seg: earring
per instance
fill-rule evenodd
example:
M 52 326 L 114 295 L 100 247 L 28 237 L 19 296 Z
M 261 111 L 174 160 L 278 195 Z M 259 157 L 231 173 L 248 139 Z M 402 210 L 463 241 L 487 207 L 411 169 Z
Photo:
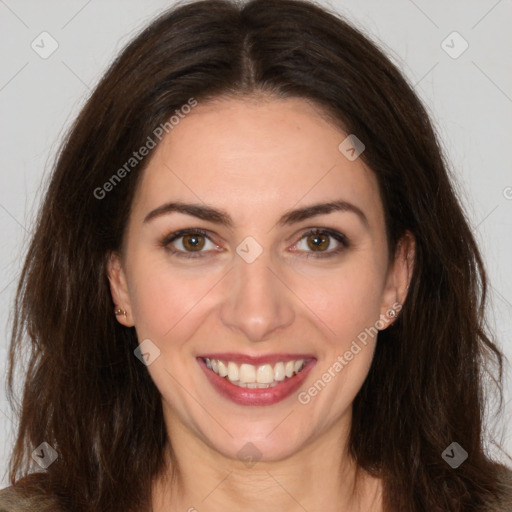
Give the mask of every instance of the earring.
M 122 314 L 126 319 L 127 314 L 126 310 L 122 309 L 116 309 L 115 311 L 115 315 L 118 316 Z
M 387 312 L 387 316 L 391 318 L 397 318 L 398 316 L 398 312 L 402 309 L 402 305 L 399 303 L 395 303 L 394 306 L 398 307 L 398 311 L 393 308 L 395 307 L 393 307 Z

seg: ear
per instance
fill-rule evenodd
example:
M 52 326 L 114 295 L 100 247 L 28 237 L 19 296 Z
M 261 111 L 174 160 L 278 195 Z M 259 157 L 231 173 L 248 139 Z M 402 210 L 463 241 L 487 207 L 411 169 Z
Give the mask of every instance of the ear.
M 128 290 L 127 282 L 125 272 L 123 268 L 122 261 L 120 254 L 116 252 L 111 252 L 107 257 L 107 273 L 109 281 L 112 298 L 115 305 L 115 310 L 120 309 L 126 311 L 126 317 L 124 314 L 116 315 L 118 322 L 128 327 L 132 327 L 134 324 L 132 317 L 131 310 L 130 296 Z
M 380 318 L 385 328 L 393 323 L 401 310 L 405 301 L 410 283 L 414 267 L 415 251 L 415 239 L 411 232 L 406 231 L 398 243 L 396 248 L 394 261 L 391 262 L 389 269 L 380 312 Z

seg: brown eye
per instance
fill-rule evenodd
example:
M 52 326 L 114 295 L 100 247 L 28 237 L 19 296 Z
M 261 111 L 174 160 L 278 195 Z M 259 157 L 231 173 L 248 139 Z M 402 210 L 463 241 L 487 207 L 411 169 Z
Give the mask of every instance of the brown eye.
M 307 241 L 308 247 L 315 251 L 320 251 L 322 252 L 329 247 L 330 241 L 328 236 L 324 234 L 312 234 L 307 237 Z
M 182 230 L 171 234 L 163 239 L 159 244 L 174 255 L 180 257 L 204 257 L 213 251 L 220 248 L 212 241 L 207 233 L 200 230 Z
M 314 257 L 318 258 L 335 256 L 339 254 L 350 246 L 348 239 L 341 233 L 333 230 L 316 228 L 305 233 L 294 246 L 292 251 L 297 252 L 300 256 L 307 257 Z
M 183 240 L 182 243 L 184 248 L 188 251 L 192 251 L 192 252 L 201 250 L 205 244 L 205 240 L 203 235 L 197 234 L 191 234 L 182 236 Z

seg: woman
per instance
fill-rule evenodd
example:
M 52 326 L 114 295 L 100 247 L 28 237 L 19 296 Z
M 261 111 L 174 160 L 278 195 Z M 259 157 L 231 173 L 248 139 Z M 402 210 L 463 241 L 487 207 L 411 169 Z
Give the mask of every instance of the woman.
M 443 158 L 424 108 L 401 74 L 370 41 L 338 17 L 310 3 L 291 0 L 256 0 L 241 6 L 225 1 L 195 2 L 172 9 L 153 22 L 113 63 L 72 127 L 55 167 L 21 277 L 11 349 L 10 386 L 26 337 L 30 354 L 17 438 L 10 463 L 12 486 L 1 493 L 2 510 L 142 511 L 195 510 L 506 511 L 512 508 L 511 476 L 507 468 L 490 459 L 483 450 L 484 368 L 495 367 L 500 390 L 502 355 L 484 328 L 486 280 L 480 254 L 449 180 Z

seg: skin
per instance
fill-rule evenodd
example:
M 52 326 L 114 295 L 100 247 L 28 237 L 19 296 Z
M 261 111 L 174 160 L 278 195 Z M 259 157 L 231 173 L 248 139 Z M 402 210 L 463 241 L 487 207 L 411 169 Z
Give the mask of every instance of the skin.
M 336 511 L 382 510 L 381 481 L 362 472 L 356 477 L 356 466 L 346 451 L 354 399 L 367 376 L 378 336 L 370 337 L 359 353 L 307 404 L 300 404 L 296 393 L 272 406 L 240 406 L 219 395 L 211 386 L 195 358 L 207 352 L 236 352 L 253 355 L 280 353 L 312 353 L 318 360 L 299 391 L 305 391 L 345 353 L 359 334 L 385 316 L 384 329 L 394 320 L 386 316 L 392 306 L 404 302 L 412 270 L 414 244 L 411 237 L 404 238 L 393 262 L 388 257 L 384 213 L 376 178 L 360 158 L 350 162 L 337 147 L 348 136 L 321 115 L 321 111 L 304 99 L 224 98 L 195 107 L 163 140 L 155 150 L 138 186 L 121 253 L 112 254 L 109 263 L 109 277 L 114 303 L 128 313 L 117 317 L 123 325 L 135 327 L 140 342 L 148 338 L 160 349 L 160 354 L 147 368 L 161 394 L 167 431 L 179 466 L 178 478 L 172 481 L 170 470 L 153 482 L 153 511 L 317 510 Z M 143 222 L 148 213 L 171 200 L 196 203 L 224 210 L 234 220 L 231 228 L 182 213 L 171 213 Z M 200 236 L 202 256 L 193 260 L 173 255 L 159 242 L 174 231 L 197 228 L 209 231 L 212 242 Z M 289 210 L 342 199 L 358 207 L 367 218 L 367 226 L 354 212 L 340 211 L 319 215 L 288 226 L 277 225 L 278 219 Z M 329 258 L 319 258 L 311 236 L 303 236 L 312 228 L 332 229 L 347 236 L 350 245 Z M 253 263 L 248 263 L 235 252 L 238 245 L 250 235 L 264 250 Z M 236 454 L 250 441 L 261 451 L 261 459 L 249 468 Z M 176 250 L 191 252 L 190 237 L 168 244 Z M 341 244 L 333 238 L 326 237 L 323 252 L 331 252 Z

